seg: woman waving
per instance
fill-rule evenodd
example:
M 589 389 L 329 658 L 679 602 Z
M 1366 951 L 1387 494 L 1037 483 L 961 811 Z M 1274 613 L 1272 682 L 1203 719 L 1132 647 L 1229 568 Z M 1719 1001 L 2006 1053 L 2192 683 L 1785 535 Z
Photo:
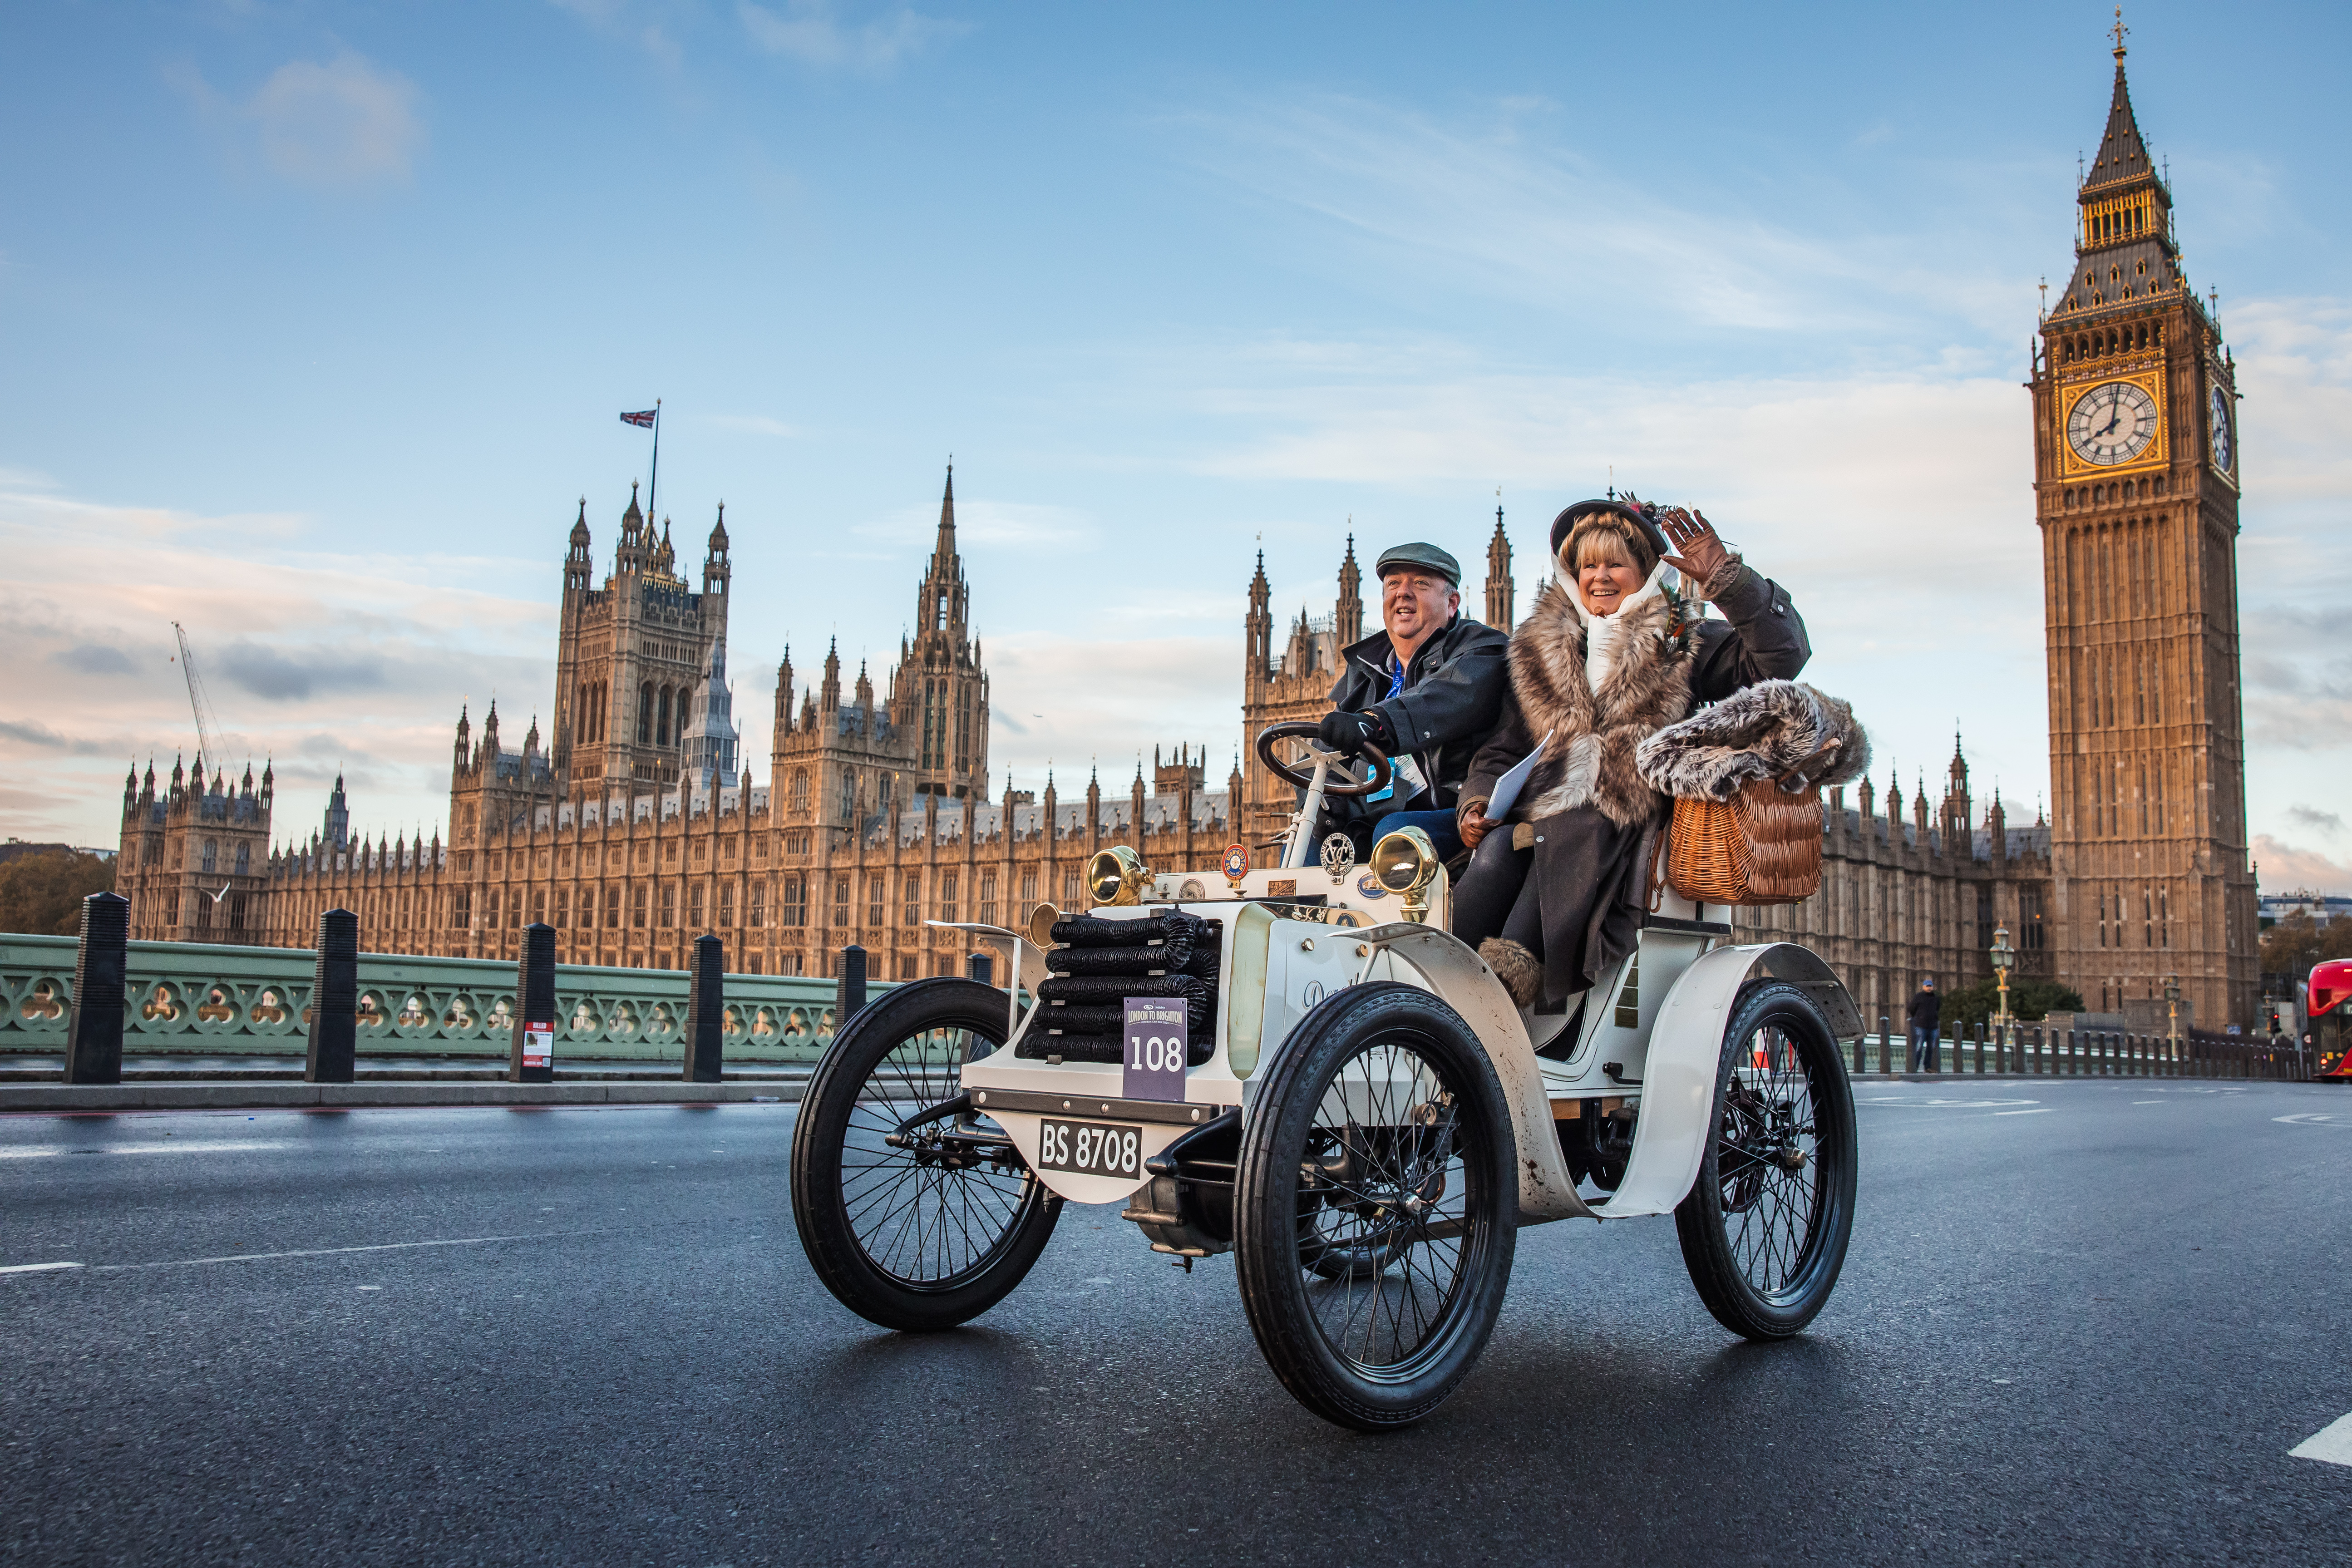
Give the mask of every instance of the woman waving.
M 1701 513 L 1648 507 L 1632 498 L 1579 502 L 1559 513 L 1549 531 L 1553 573 L 1508 645 L 1510 688 L 1499 730 L 1475 757 L 1460 792 L 1460 836 L 1475 853 L 1453 900 L 1453 933 L 1475 946 L 1521 1006 L 1557 1005 L 1583 990 L 1634 947 L 1645 893 L 1642 849 L 1665 803 L 1635 772 L 1635 747 L 1651 734 L 1749 685 L 1800 673 L 1810 654 L 1803 625 L 1784 591 L 1727 549 Z M 1542 752 L 1511 808 L 1498 823 L 1484 815 L 1498 779 L 1542 745 Z M 1713 604 L 1725 619 L 1704 618 L 1700 600 Z

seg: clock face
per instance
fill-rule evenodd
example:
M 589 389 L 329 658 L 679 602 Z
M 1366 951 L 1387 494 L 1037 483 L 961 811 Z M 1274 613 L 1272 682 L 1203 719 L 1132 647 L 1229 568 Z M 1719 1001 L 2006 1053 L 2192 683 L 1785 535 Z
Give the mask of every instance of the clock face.
M 2209 404 L 2211 458 L 2216 467 L 2226 472 L 2231 469 L 2233 454 L 2230 418 L 2229 396 L 2224 389 L 2217 385 L 2210 389 Z
M 2158 432 L 2158 414 L 2155 399 L 2144 387 L 2129 382 L 2109 382 L 2092 388 L 2074 404 L 2066 422 L 2070 446 L 2083 461 L 2100 466 L 2115 466 L 2134 461 L 2147 450 Z

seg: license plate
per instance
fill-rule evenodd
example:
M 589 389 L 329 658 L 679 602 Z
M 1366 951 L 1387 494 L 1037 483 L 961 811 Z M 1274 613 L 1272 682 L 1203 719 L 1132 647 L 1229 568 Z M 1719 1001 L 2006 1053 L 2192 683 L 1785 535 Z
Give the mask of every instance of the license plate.
M 1133 1178 L 1142 1175 L 1140 1148 L 1142 1129 L 1139 1126 L 1044 1120 L 1041 1126 L 1038 1165 L 1044 1169 L 1116 1178 Z

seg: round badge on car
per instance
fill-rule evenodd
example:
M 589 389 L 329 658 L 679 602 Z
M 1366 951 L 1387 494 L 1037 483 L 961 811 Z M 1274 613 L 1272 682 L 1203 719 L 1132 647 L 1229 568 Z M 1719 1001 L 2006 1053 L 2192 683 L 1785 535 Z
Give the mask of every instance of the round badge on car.
M 1324 868 L 1335 883 L 1343 881 L 1356 862 L 1356 852 L 1352 840 L 1343 834 L 1335 833 L 1325 839 L 1320 849 L 1320 859 Z
M 1389 889 L 1383 886 L 1373 872 L 1367 870 L 1357 879 L 1356 889 L 1360 896 L 1369 900 L 1381 899 L 1389 896 Z

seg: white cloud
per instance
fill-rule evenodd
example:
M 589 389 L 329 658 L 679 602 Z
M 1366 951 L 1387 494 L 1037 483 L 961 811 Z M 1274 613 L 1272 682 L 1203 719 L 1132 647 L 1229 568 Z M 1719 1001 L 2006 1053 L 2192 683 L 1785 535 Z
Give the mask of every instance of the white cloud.
M 811 66 L 877 72 L 887 70 L 908 56 L 934 44 L 965 35 L 972 29 L 970 23 L 923 16 L 903 6 L 863 24 L 844 24 L 827 0 L 787 0 L 780 11 L 740 0 L 737 13 L 749 37 L 762 49 Z
M 1345 96 L 1323 95 L 1189 116 L 1173 122 L 1193 137 L 1188 151 L 1200 166 L 1272 206 L 1317 222 L 1308 249 L 1319 266 L 1343 255 L 1351 283 L 1360 283 L 1363 258 L 1433 283 L 1439 298 L 1494 294 L 1607 332 L 1622 320 L 1656 336 L 1721 331 L 1915 333 L 1955 321 L 2007 331 L 2032 296 L 2021 282 L 1989 268 L 1962 271 L 1932 258 L 1986 254 L 1982 244 L 1947 247 L 1918 233 L 1882 233 L 1884 201 L 1852 202 L 1843 235 L 1760 216 L 1734 172 L 1718 191 L 1688 190 L 1680 203 L 1612 173 L 1529 116 L 1543 105 L 1507 104 L 1492 124 L 1474 128 Z M 1938 169 L 1935 179 L 1948 188 L 1986 184 L 1990 169 Z M 1330 246 L 1332 229 L 1358 242 L 1351 249 Z
M 1125 796 L 1141 755 L 1148 789 L 1152 747 L 1208 746 L 1208 787 L 1222 787 L 1240 738 L 1240 658 L 1239 637 L 1077 637 L 1044 632 L 1024 632 L 992 639 L 987 644 L 992 696 L 999 710 L 1013 722 L 992 725 L 992 795 L 1010 771 L 1017 787 L 1042 789 L 1049 763 L 1065 799 L 1084 793 L 1090 767 L 1097 768 L 1105 792 Z
M 439 820 L 446 811 L 448 750 L 458 701 L 469 697 L 478 724 L 495 691 L 510 746 L 549 700 L 553 607 L 452 584 L 534 579 L 535 566 L 509 561 L 307 551 L 303 519 L 197 516 L 165 509 L 106 505 L 47 493 L 0 490 L 0 550 L 13 568 L 0 593 L 0 665 L 16 678 L 0 694 L 0 773 L 44 786 L 0 797 L 0 830 L 31 838 L 107 844 L 114 838 L 119 766 L 153 756 L 167 773 L 173 755 L 195 752 L 188 699 L 171 622 L 186 625 L 221 732 L 215 748 L 233 769 L 276 759 L 281 836 L 310 826 L 338 768 L 348 768 L 361 820 L 387 826 Z
M 2263 833 L 2253 837 L 2251 856 L 2257 865 L 2261 890 L 2271 895 L 2304 889 L 2330 896 L 2352 895 L 2352 867 L 2320 851 L 2304 849 Z
M 324 187 L 346 187 L 406 182 L 425 140 L 414 84 L 399 73 L 376 68 L 359 56 L 347 52 L 324 64 L 296 60 L 280 67 L 238 111 L 253 127 L 262 158 L 275 173 L 297 183 Z

